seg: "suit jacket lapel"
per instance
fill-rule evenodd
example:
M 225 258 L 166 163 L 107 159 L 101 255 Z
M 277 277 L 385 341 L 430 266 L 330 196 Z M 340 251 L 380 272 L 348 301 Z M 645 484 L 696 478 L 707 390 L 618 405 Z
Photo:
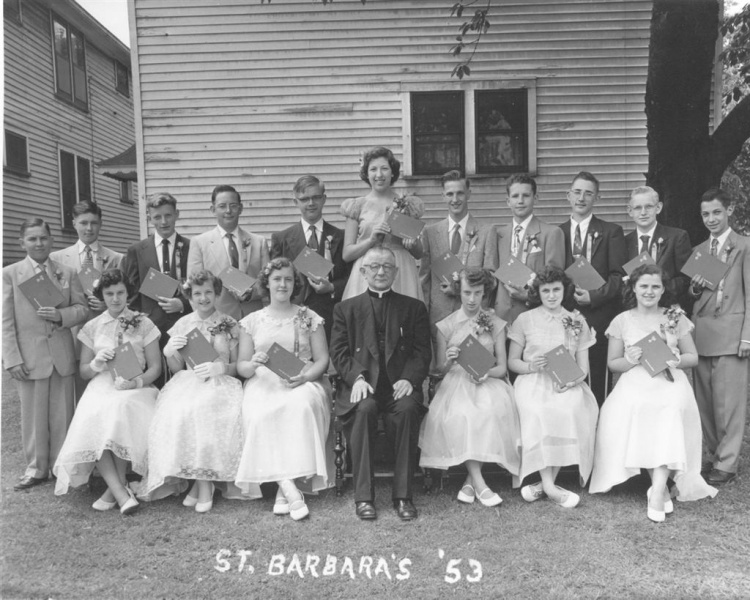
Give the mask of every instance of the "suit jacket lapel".
M 358 323 L 362 325 L 361 333 L 357 337 L 358 341 L 363 339 L 373 357 L 377 360 L 379 355 L 377 337 L 377 333 L 375 327 L 375 318 L 368 292 L 367 291 L 360 295 L 360 300 L 355 306 L 355 311 Z
M 564 236 L 565 252 L 565 262 L 564 264 L 566 268 L 573 263 L 573 259 L 571 243 L 571 233 L 570 233 L 572 224 L 570 218 L 563 223 L 560 227 L 563 231 Z
M 401 338 L 401 318 L 400 303 L 392 291 L 388 304 L 386 315 L 386 324 L 387 324 L 385 341 L 386 355 L 386 364 L 388 364 Z
M 694 305 L 694 313 L 697 313 L 705 307 L 709 300 L 718 290 L 718 285 L 713 289 L 715 290 L 704 289 L 703 293 L 697 299 Z M 710 253 L 709 239 L 698 245 L 694 250 L 699 250 L 706 253 Z
M 468 261 L 468 256 L 472 249 L 472 246 L 476 245 L 478 238 L 478 224 L 473 216 L 470 215 L 467 221 L 466 231 L 465 231 L 460 252 L 460 256 L 465 265 Z
M 627 250 L 629 259 L 635 258 L 639 254 L 638 249 L 638 234 L 637 229 L 630 234 L 626 237 Z
M 591 257 L 592 261 L 597 250 L 602 240 L 603 235 L 600 222 L 596 216 L 592 216 L 591 222 L 590 222 L 587 234 L 587 238 L 584 244 L 585 249 L 587 244 L 591 241 Z
M 161 272 L 161 261 L 156 252 L 155 243 L 155 237 L 152 233 L 144 242 L 142 249 L 142 254 L 144 266 L 147 268 L 152 267 Z
M 499 240 L 498 242 L 499 258 L 502 263 L 507 260 L 511 254 L 512 240 L 512 220 L 511 224 L 503 225 L 498 228 L 498 234 Z

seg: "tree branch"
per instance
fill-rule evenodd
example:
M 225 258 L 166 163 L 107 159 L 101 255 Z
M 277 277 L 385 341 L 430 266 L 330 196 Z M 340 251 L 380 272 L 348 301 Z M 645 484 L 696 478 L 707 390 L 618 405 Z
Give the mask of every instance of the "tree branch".
M 750 136 L 750 96 L 746 96 L 734 107 L 710 137 L 712 154 L 711 178 L 718 183 L 724 171 L 740 153 L 745 142 Z

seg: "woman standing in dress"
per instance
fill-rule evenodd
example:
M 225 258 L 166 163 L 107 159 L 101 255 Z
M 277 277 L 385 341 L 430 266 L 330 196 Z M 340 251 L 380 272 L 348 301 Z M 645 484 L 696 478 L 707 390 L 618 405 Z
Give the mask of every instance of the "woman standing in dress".
M 237 372 L 246 379 L 242 412 L 245 432 L 245 439 L 236 480 L 237 485 L 248 497 L 260 497 L 259 483 L 277 481 L 279 487 L 273 509 L 274 515 L 290 514 L 296 521 L 309 515 L 309 510 L 294 480 L 299 479 L 313 492 L 330 486 L 325 445 L 330 423 L 330 408 L 328 396 L 320 381 L 328 367 L 329 358 L 322 318 L 308 308 L 295 306 L 290 300 L 301 290 L 302 280 L 290 261 L 284 257 L 269 262 L 259 275 L 260 286 L 270 295 L 270 304 L 261 310 L 250 314 L 240 322 L 241 326 Z M 302 373 L 286 381 L 267 368 L 268 350 L 275 342 L 307 363 Z
M 215 310 L 215 301 L 222 291 L 222 280 L 206 270 L 191 275 L 182 287 L 195 311 L 183 317 L 168 331 L 170 338 L 163 351 L 170 369 L 175 374 L 163 388 L 157 400 L 157 409 L 149 431 L 148 478 L 144 493 L 152 500 L 187 490 L 189 478 L 196 481 L 182 503 L 200 513 L 207 512 L 213 507 L 214 482 L 233 482 L 236 476 L 243 439 L 241 412 L 243 393 L 240 381 L 235 378 L 238 347 L 239 329 L 237 321 Z M 220 356 L 214 361 L 201 363 L 188 370 L 179 350 L 188 344 L 188 336 L 196 328 Z
M 536 275 L 529 292 L 529 301 L 541 302 L 541 306 L 521 314 L 513 324 L 508 335 L 511 341 L 508 364 L 509 368 L 518 374 L 514 385 L 515 397 L 520 419 L 522 452 L 520 480 L 535 472 L 539 472 L 542 482 L 522 487 L 521 492 L 523 499 L 530 503 L 546 496 L 563 508 L 573 508 L 580 502 L 579 496 L 554 484 L 561 467 L 578 464 L 581 486 L 588 480 L 592 467 L 598 408 L 594 395 L 585 381 L 588 370 L 588 350 L 595 342 L 595 335 L 577 311 L 571 313 L 562 307 L 563 300 L 572 296 L 574 285 L 561 269 L 548 266 Z M 546 353 L 562 344 L 573 356 L 585 375 L 561 387 L 546 370 L 547 362 Z
M 517 478 L 520 466 L 520 426 L 511 388 L 506 379 L 505 322 L 490 311 L 481 310 L 482 299 L 493 289 L 493 275 L 481 269 L 475 268 L 462 271 L 458 282 L 454 282 L 453 291 L 461 300 L 461 308 L 438 323 L 437 349 L 435 355 L 441 359 L 438 369 L 445 376 L 431 404 L 420 433 L 421 467 L 445 469 L 465 462 L 468 475 L 458 495 L 458 501 L 471 504 L 476 499 L 485 506 L 496 506 L 502 502 L 501 497 L 487 486 L 481 472 L 482 464 L 488 462 L 500 464 Z M 482 379 L 477 380 L 456 362 L 460 353 L 459 346 L 469 334 L 475 336 L 481 344 L 495 356 L 497 362 Z
M 385 245 L 395 253 L 398 273 L 393 285 L 394 291 L 422 300 L 423 296 L 415 260 L 422 257 L 421 240 L 404 240 L 390 235 L 390 228 L 386 223 L 387 214 L 394 209 L 419 219 L 424 214 L 423 202 L 417 196 L 397 196 L 392 187 L 399 177 L 400 163 L 388 148 L 378 147 L 365 153 L 360 171 L 360 178 L 372 188 L 366 196 L 346 199 L 342 204 L 341 212 L 346 218 L 343 258 L 346 262 L 356 261 L 351 270 L 351 274 L 343 294 L 343 300 L 362 294 L 367 288 L 367 283 L 359 268 L 364 255 L 372 246 Z
M 700 474 L 702 442 L 701 424 L 695 396 L 683 369 L 697 366 L 698 356 L 691 334 L 693 326 L 678 305 L 666 309 L 659 305 L 665 290 L 662 271 L 657 265 L 644 265 L 633 270 L 626 289 L 625 305 L 632 307 L 617 316 L 605 333 L 609 336 L 608 366 L 611 371 L 622 374 L 602 408 L 596 443 L 594 467 L 590 489 L 591 493 L 604 492 L 647 469 L 653 483 L 647 492 L 647 517 L 654 522 L 661 522 L 675 509 L 666 482 L 670 476 L 675 482 L 674 493 L 677 500 L 688 501 L 716 495 L 717 490 L 706 483 Z M 652 377 L 640 363 L 642 349 L 634 344 L 653 332 L 660 334 L 676 357 L 667 371 Z
M 79 403 L 53 471 L 57 479 L 55 494 L 60 495 L 67 493 L 69 486 L 78 487 L 87 483 L 95 465 L 107 485 L 107 490 L 93 505 L 94 510 L 105 511 L 119 505 L 121 514 L 131 514 L 139 505 L 125 478 L 128 462 L 135 473 L 146 476 L 147 470 L 148 429 L 154 413 L 157 389 L 151 385 L 162 372 L 158 341 L 161 333 L 145 315 L 127 309 L 127 298 L 133 293 L 130 284 L 121 269 L 104 271 L 93 289 L 94 296 L 105 304 L 107 311 L 85 324 L 77 336 L 81 342 L 80 375 L 85 380 L 91 379 Z M 114 348 L 129 341 L 144 373 L 130 380 L 110 376 L 107 363 L 115 356 Z

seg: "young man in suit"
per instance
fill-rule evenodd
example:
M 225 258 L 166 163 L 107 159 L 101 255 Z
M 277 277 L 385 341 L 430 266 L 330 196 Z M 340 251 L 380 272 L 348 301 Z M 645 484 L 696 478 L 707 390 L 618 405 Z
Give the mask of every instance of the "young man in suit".
M 564 256 L 564 236 L 560 228 L 543 222 L 533 214 L 535 205 L 538 198 L 536 181 L 530 176 L 522 174 L 510 176 L 506 182 L 507 203 L 513 216 L 510 224 L 497 226 L 498 266 L 508 260 L 511 255 L 528 266 L 534 273 L 540 270 L 546 265 L 563 266 Z M 495 306 L 496 314 L 511 325 L 517 316 L 528 309 L 526 303 L 528 296 L 525 288 L 500 283 L 497 290 Z
M 190 241 L 176 232 L 175 225 L 180 213 L 176 206 L 177 201 L 171 194 L 164 192 L 151 195 L 146 205 L 149 220 L 154 228 L 154 233 L 147 238 L 129 247 L 126 257 L 124 270 L 134 289 L 139 290 L 151 267 L 181 282 L 187 277 L 187 263 Z M 137 293 L 129 303 L 131 309 L 145 313 L 161 332 L 159 344 L 162 350 L 169 339 L 167 332 L 183 314 L 191 312 L 192 308 L 188 300 L 181 296 L 179 289 L 173 298 L 162 297 L 157 301 Z
M 218 226 L 191 239 L 187 272 L 188 276 L 204 269 L 218 275 L 230 265 L 251 276 L 257 278 L 261 270 L 270 260 L 265 238 L 246 231 L 238 226 L 243 207 L 240 195 L 233 186 L 219 185 L 212 191 L 210 210 L 216 219 Z M 217 310 L 238 320 L 250 313 L 263 307 L 259 289 L 256 285 L 251 293 L 245 293 L 241 298 L 225 287 L 216 302 Z
M 374 461 L 373 450 L 376 434 L 378 413 L 384 411 L 387 425 L 395 431 L 395 461 L 392 498 L 398 516 L 405 521 L 417 518 L 417 511 L 412 502 L 412 482 L 416 461 L 420 419 L 425 410 L 423 403 L 422 384 L 428 372 L 431 356 L 428 313 L 423 302 L 394 292 L 391 287 L 398 271 L 392 250 L 382 247 L 374 247 L 366 252 L 360 269 L 369 286 L 366 292 L 341 302 L 335 308 L 330 352 L 333 363 L 342 380 L 336 400 L 335 410 L 342 419 L 353 468 L 356 515 L 362 520 L 374 520 L 377 516 L 374 501 L 373 473 Z
M 437 332 L 436 323 L 456 311 L 461 305 L 460 298 L 454 294 L 452 287 L 432 275 L 431 261 L 439 259 L 449 251 L 459 258 L 464 267 L 477 267 L 495 270 L 497 257 L 496 240 L 492 226 L 480 223 L 469 213 L 469 205 L 471 194 L 471 181 L 458 170 L 452 170 L 441 176 L 442 196 L 447 205 L 448 214 L 445 219 L 425 227 L 422 234 L 423 255 L 421 261 L 419 274 L 425 302 L 428 308 L 432 339 L 435 344 Z
M 73 224 L 79 239 L 75 244 L 61 250 L 52 252 L 49 259 L 72 268 L 78 273 L 85 267 L 90 266 L 100 272 L 109 269 L 120 268 L 125 255 L 107 248 L 98 241 L 99 234 L 102 224 L 102 211 L 97 203 L 85 201 L 73 205 Z M 89 310 L 89 319 L 96 317 L 104 311 L 105 307 L 104 303 L 85 291 Z M 86 386 L 87 382 L 76 372 L 75 380 L 76 400 L 80 399 Z M 80 358 L 80 343 L 77 338 L 77 334 L 80 328 L 76 326 L 71 329 L 76 349 L 76 358 Z
M 46 481 L 62 447 L 74 410 L 74 375 L 76 371 L 76 357 L 71 327 L 84 322 L 87 316 L 86 300 L 75 270 L 48 258 L 53 242 L 49 225 L 40 218 L 24 221 L 20 230 L 20 242 L 27 255 L 24 259 L 3 269 L 3 325 L 2 358 L 3 366 L 16 382 L 21 405 L 22 442 L 27 466 L 24 474 L 15 486 L 14 490 L 25 490 Z M 35 306 L 19 289 L 19 285 L 45 271 L 64 299 L 57 307 Z
M 627 251 L 622 228 L 618 225 L 604 221 L 593 215 L 594 207 L 599 198 L 599 181 L 591 173 L 583 171 L 575 176 L 567 196 L 572 209 L 571 218 L 560 226 L 565 238 L 565 269 L 581 256 L 585 256 L 605 282 L 599 289 L 588 291 L 576 286 L 572 304 L 566 308 L 577 308 L 596 332 L 596 344 L 589 351 L 591 386 L 600 407 L 603 403 L 608 392 L 606 388 L 607 350 L 608 341 L 605 332 L 611 321 L 621 311 L 622 266 L 627 260 Z
M 680 272 L 693 251 L 687 231 L 659 224 L 657 217 L 663 206 L 656 191 L 649 186 L 639 186 L 632 191 L 627 211 L 637 228 L 625 235 L 628 261 L 646 251 L 664 271 L 667 291 L 674 302 L 678 302 L 685 309 L 690 308 L 686 293 L 690 279 Z
M 736 477 L 744 431 L 748 397 L 748 358 L 750 354 L 750 239 L 734 232 L 729 225 L 729 218 L 733 211 L 732 198 L 721 189 L 710 189 L 702 196 L 700 207 L 702 219 L 710 234 L 709 239 L 697 246 L 697 250 L 716 256 L 721 261 L 730 265 L 726 275 L 714 289 L 710 289 L 700 275 L 693 276 L 689 291 L 696 299 L 693 309 L 696 346 L 700 357 L 695 373 L 695 391 L 701 418 L 704 442 L 711 460 L 704 467 L 707 482 L 713 486 L 727 483 Z
M 349 276 L 351 264 L 344 261 L 342 255 L 344 231 L 332 225 L 323 219 L 323 208 L 327 200 L 324 183 L 310 174 L 298 179 L 293 189 L 294 201 L 301 214 L 301 221 L 282 231 L 272 235 L 270 255 L 271 259 L 283 256 L 293 261 L 307 246 L 334 264 L 333 269 L 327 278 L 305 278 L 305 287 L 294 301 L 309 307 L 323 318 L 326 338 L 330 342 L 333 319 L 333 308 L 340 301 Z

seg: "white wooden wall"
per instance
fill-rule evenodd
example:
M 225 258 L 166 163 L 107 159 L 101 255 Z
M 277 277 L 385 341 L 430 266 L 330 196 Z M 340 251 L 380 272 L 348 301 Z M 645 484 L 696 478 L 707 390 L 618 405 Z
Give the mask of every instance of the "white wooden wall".
M 448 52 L 461 21 L 449 16 L 452 0 L 369 0 L 364 6 L 357 0 L 338 0 L 328 5 L 308 0 L 277 0 L 262 5 L 258 0 L 133 0 L 137 45 L 132 49 L 139 76 L 146 195 L 166 189 L 179 198 L 182 216 L 181 230 L 191 235 L 213 224 L 207 209 L 214 184 L 233 184 L 247 201 L 241 224 L 267 236 L 299 218 L 289 198 L 295 178 L 308 172 L 319 176 L 328 187 L 328 218 L 339 223 L 338 207 L 344 199 L 368 191 L 357 175 L 361 150 L 383 144 L 402 156 L 402 89 L 414 83 L 431 82 L 459 89 L 476 81 L 536 80 L 538 181 L 540 189 L 539 216 L 556 224 L 569 214 L 564 194 L 575 172 L 589 169 L 602 180 L 602 201 L 597 213 L 628 226 L 624 206 L 631 188 L 643 184 L 647 161 L 644 103 L 651 4 L 648 0 L 494 0 L 490 29 L 474 59 L 471 77 L 463 83 L 449 76 L 456 61 Z M 472 212 L 497 223 L 509 219 L 502 176 L 475 179 Z M 396 184 L 418 193 L 428 204 L 428 220 L 443 217 L 438 182 L 431 178 L 411 178 Z
M 21 22 L 5 14 L 4 25 L 5 75 L 4 107 L 4 126 L 27 137 L 31 177 L 25 178 L 5 172 L 3 179 L 3 264 L 20 259 L 24 254 L 18 244 L 18 232 L 21 221 L 38 215 L 50 223 L 55 239 L 55 250 L 70 245 L 78 238 L 74 233 L 61 232 L 61 197 L 59 179 L 58 147 L 74 152 L 91 161 L 92 181 L 92 197 L 102 205 L 105 221 L 101 236 L 103 244 L 121 251 L 138 238 L 138 205 L 125 205 L 119 201 L 119 183 L 97 173 L 94 166 L 96 162 L 116 155 L 134 143 L 135 133 L 132 92 L 129 99 L 115 90 L 113 59 L 100 51 L 87 41 L 86 53 L 89 96 L 89 112 L 83 112 L 55 98 L 55 90 L 52 39 L 49 10 L 31 0 L 23 3 Z

